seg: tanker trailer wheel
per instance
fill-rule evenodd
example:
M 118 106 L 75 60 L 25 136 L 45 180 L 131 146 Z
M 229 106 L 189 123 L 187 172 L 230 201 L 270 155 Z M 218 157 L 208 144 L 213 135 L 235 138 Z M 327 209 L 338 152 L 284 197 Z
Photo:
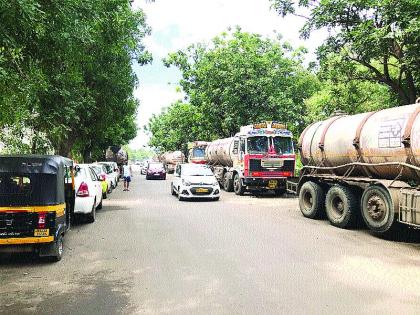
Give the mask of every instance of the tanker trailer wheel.
M 303 215 L 308 218 L 314 219 L 322 217 L 324 213 L 325 197 L 325 193 L 322 187 L 318 184 L 311 181 L 309 181 L 304 183 L 300 189 L 299 196 L 299 207 Z
M 236 195 L 240 195 L 240 196 L 244 195 L 245 189 L 245 187 L 243 185 L 240 177 L 239 174 L 235 174 L 233 184 L 234 191 Z
M 395 216 L 392 199 L 388 191 L 384 188 L 380 186 L 374 185 L 367 188 L 363 193 L 361 203 L 362 211 L 361 211 L 363 219 L 369 229 L 377 233 L 381 234 L 386 232 L 390 230 L 393 225 L 395 218 Z
M 224 190 L 228 192 L 232 192 L 234 187 L 233 186 L 233 180 L 230 178 L 229 177 L 227 172 L 226 172 L 223 177 L 223 186 Z
M 357 221 L 358 213 L 360 213 L 360 201 L 356 194 L 349 188 L 344 186 L 336 185 L 331 187 L 327 193 L 325 205 L 327 217 L 332 225 L 341 228 L 346 228 L 354 226 Z

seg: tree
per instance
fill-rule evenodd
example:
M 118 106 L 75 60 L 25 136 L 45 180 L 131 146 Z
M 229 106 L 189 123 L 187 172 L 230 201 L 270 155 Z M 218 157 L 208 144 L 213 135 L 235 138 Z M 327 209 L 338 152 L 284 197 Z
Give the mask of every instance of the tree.
M 59 2 L 39 0 L 27 1 L 1 1 L 0 6 L 0 16 L 2 20 L 0 29 L 0 108 L 4 114 L 0 119 L 0 130 L 12 130 L 11 134 L 26 133 L 32 152 L 41 152 L 46 141 L 51 145 L 56 153 L 67 156 L 73 154 L 88 157 L 101 154 L 109 144 L 123 144 L 135 137 L 137 129 L 135 123 L 138 103 L 133 97 L 133 90 L 137 83 L 137 79 L 131 67 L 134 61 L 142 65 L 150 61 L 151 57 L 142 44 L 142 40 L 150 31 L 146 24 L 143 11 L 133 11 L 129 0 L 94 0 L 90 1 L 76 0 L 64 0 Z
M 397 96 L 400 105 L 414 103 L 419 94 L 420 84 L 420 58 L 418 52 L 420 48 L 420 23 L 419 12 L 420 2 L 416 0 L 330 0 L 316 1 L 300 0 L 271 0 L 273 6 L 282 17 L 288 14 L 300 15 L 297 8 L 302 7 L 310 10 L 310 14 L 303 17 L 307 20 L 300 34 L 307 39 L 314 30 L 325 28 L 329 30 L 329 35 L 326 41 L 318 50 L 321 61 L 333 54 L 342 55 L 342 62 L 363 66 L 364 70 L 356 73 L 347 79 L 353 80 L 375 82 L 385 85 Z
M 288 123 L 292 130 L 298 132 L 303 128 L 303 117 L 305 113 L 304 100 L 312 95 L 318 87 L 318 81 L 315 75 L 309 72 L 302 64 L 303 49 L 294 50 L 287 44 L 282 42 L 278 39 L 263 38 L 259 35 L 247 33 L 237 29 L 231 32 L 224 33 L 213 39 L 210 45 L 196 44 L 183 51 L 170 54 L 164 61 L 167 66 L 176 66 L 181 70 L 182 78 L 180 84 L 187 95 L 192 108 L 197 111 L 199 119 L 191 121 L 191 126 L 196 127 L 207 140 L 219 137 L 229 137 L 238 132 L 240 126 L 263 120 L 276 120 Z
M 145 129 L 152 134 L 149 144 L 150 145 L 160 152 L 180 150 L 187 152 L 187 143 L 199 139 L 208 139 L 212 134 L 209 130 L 204 128 L 202 123 L 206 118 L 199 112 L 198 108 L 190 104 L 178 101 L 158 115 L 153 115 Z

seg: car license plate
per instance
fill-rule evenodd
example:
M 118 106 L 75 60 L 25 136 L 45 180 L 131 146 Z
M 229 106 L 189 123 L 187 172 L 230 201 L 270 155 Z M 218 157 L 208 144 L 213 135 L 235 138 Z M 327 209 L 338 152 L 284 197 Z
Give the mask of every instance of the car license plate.
M 277 186 L 277 180 L 269 180 L 268 184 L 268 188 L 271 189 L 275 189 Z
M 42 237 L 49 236 L 49 229 L 35 229 L 34 232 L 34 236 L 37 237 Z
M 158 173 L 153 174 L 156 176 L 157 176 L 161 175 Z
M 208 192 L 208 189 L 206 188 L 197 188 L 196 191 L 198 193 L 203 193 Z

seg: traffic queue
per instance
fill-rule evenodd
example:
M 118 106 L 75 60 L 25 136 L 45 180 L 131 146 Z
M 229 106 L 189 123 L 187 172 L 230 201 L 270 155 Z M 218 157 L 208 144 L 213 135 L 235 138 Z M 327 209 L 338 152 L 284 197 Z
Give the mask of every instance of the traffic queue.
M 72 224 L 77 220 L 83 219 L 92 224 L 96 218 L 96 210 L 101 209 L 103 200 L 117 187 L 121 175 L 119 168 L 115 162 L 100 162 L 92 164 L 78 164 L 70 159 L 59 156 L 43 155 L 6 155 L 0 157 L 0 253 L 31 252 L 35 253 L 42 257 L 48 257 L 55 262 L 61 260 L 64 248 L 62 240 Z

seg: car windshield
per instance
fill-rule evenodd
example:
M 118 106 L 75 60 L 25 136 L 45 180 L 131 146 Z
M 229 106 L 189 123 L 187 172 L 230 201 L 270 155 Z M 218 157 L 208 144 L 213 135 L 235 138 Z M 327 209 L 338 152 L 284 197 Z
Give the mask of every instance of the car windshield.
M 106 164 L 102 164 L 105 168 L 106 169 L 106 173 L 109 174 L 111 174 L 113 171 L 113 169 L 110 165 Z
M 196 158 L 200 158 L 205 157 L 205 149 L 203 148 L 194 148 L 192 154 L 192 156 Z
M 189 176 L 213 176 L 213 174 L 210 168 L 206 166 L 190 165 L 183 165 L 182 168 L 182 175 Z
M 247 147 L 248 153 L 253 154 L 263 153 L 267 153 L 268 151 L 268 140 L 266 136 L 254 136 L 256 137 L 251 137 L 247 138 Z
M 292 139 L 288 137 L 273 137 L 273 143 L 274 149 L 277 154 L 293 154 L 293 148 Z

